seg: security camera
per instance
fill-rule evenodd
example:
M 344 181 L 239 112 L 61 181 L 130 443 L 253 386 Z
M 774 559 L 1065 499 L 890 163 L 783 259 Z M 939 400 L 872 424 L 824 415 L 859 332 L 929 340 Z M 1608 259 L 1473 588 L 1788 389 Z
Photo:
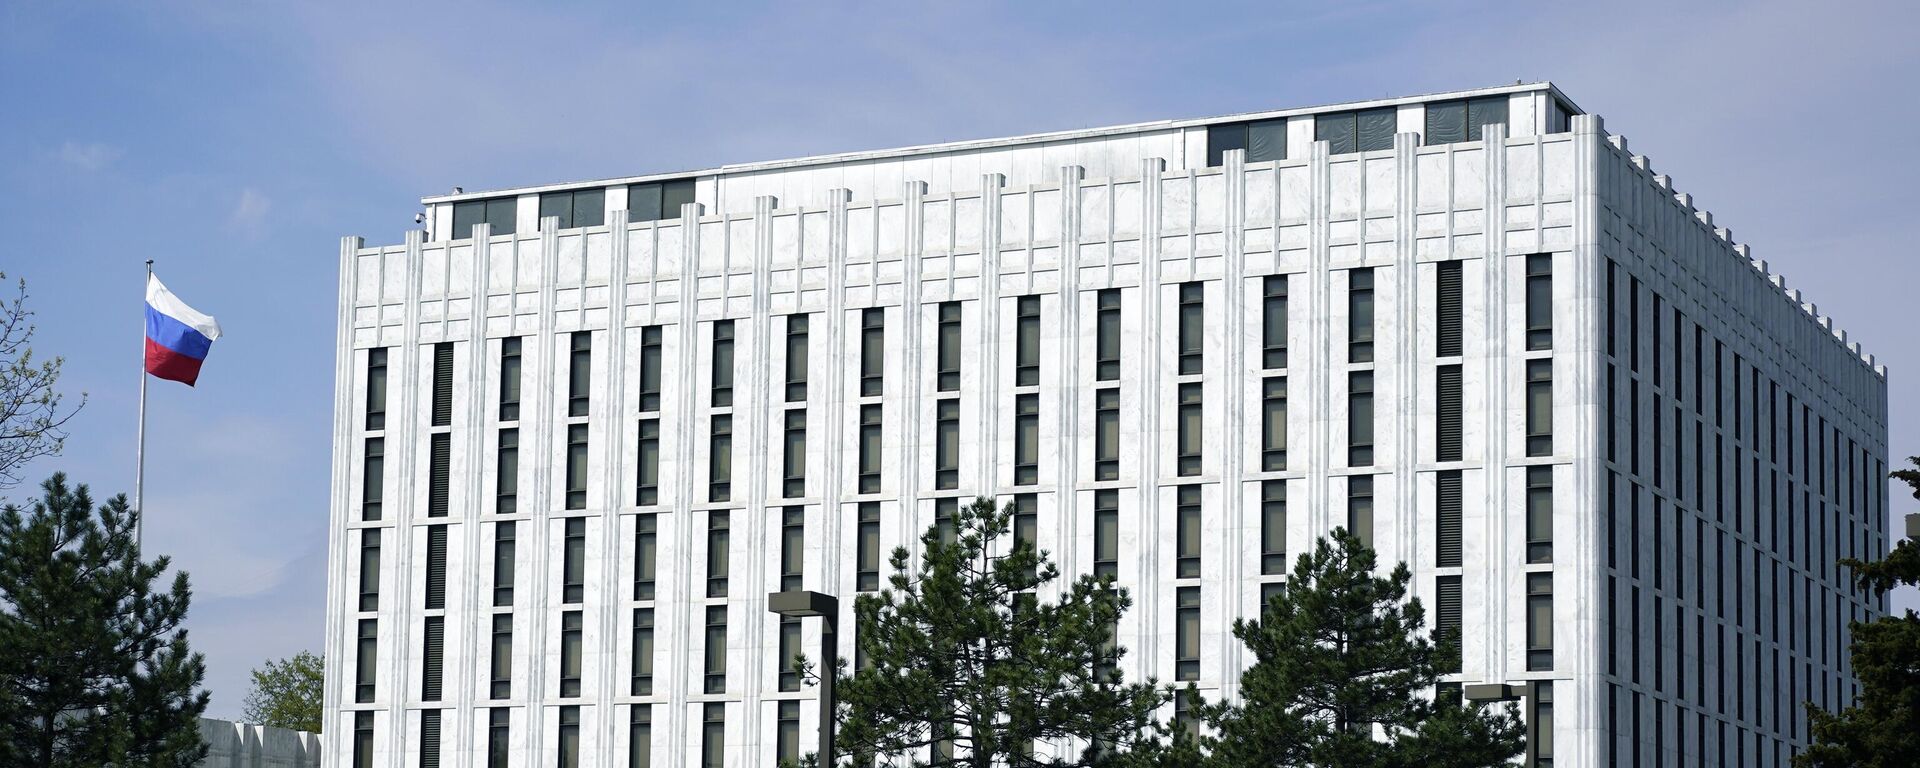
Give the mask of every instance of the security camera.
M 425 220 L 425 215 L 421 212 L 417 212 L 414 216 L 414 223 L 419 224 L 423 224 Z

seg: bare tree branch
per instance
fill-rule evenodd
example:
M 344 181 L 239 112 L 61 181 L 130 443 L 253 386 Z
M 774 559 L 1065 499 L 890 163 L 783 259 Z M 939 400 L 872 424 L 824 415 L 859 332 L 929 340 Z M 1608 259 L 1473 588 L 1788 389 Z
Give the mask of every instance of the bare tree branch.
M 28 297 L 25 280 L 17 281 L 16 295 L 9 300 L 0 300 L 0 489 L 12 488 L 21 482 L 21 470 L 35 459 L 60 454 L 67 434 L 62 427 L 86 404 L 86 393 L 81 393 L 80 403 L 70 408 L 63 408 L 64 396 L 55 388 L 64 360 L 60 357 L 36 360 L 30 344 L 36 328 L 32 320 L 34 313 L 25 305 Z M 0 282 L 6 278 L 5 273 L 0 271 Z

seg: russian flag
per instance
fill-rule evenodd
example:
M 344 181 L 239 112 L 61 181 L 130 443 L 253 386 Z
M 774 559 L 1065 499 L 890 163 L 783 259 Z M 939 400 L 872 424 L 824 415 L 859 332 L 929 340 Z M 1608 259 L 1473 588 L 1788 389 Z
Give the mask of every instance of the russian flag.
M 159 378 L 177 381 L 193 386 L 213 341 L 221 335 L 220 327 L 214 318 L 190 307 L 176 297 L 153 275 L 149 274 L 146 290 L 145 324 L 146 328 L 145 361 L 146 372 Z

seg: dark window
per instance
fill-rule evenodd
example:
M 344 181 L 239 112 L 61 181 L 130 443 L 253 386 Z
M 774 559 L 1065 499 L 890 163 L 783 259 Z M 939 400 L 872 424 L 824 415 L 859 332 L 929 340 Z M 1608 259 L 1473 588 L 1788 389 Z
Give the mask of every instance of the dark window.
M 1262 460 L 1261 467 L 1263 471 L 1279 471 L 1286 469 L 1288 438 L 1287 431 L 1288 399 L 1287 380 L 1285 376 L 1273 376 L 1263 379 L 1262 420 Z
M 727 636 L 727 608 L 723 605 L 715 605 L 706 607 L 706 622 L 704 651 L 704 691 L 709 694 L 724 693 L 726 688 Z
M 884 343 L 885 335 L 885 310 L 880 308 L 870 308 L 862 311 L 860 396 L 877 396 L 883 394 L 885 357 Z
M 1552 765 L 1554 754 L 1554 710 L 1553 683 L 1549 681 L 1532 682 L 1533 694 L 1529 702 L 1532 708 L 1529 733 L 1527 740 L 1532 756 L 1531 765 L 1541 768 L 1547 768 Z M 1704 763 L 1706 752 L 1706 722 L 1704 712 L 1701 716 L 1701 727 L 1697 734 L 1699 740 L 1697 754 Z
M 1039 385 L 1041 313 L 1041 300 L 1039 296 L 1024 296 L 1017 300 L 1015 359 L 1015 386 L 1034 386 Z
M 726 597 L 728 593 L 730 562 L 730 512 L 723 510 L 714 510 L 709 513 L 707 545 L 707 597 L 712 598 Z
M 856 590 L 863 592 L 879 590 L 880 580 L 879 572 L 881 559 L 880 542 L 880 512 L 878 502 L 861 502 L 858 506 L 858 523 L 856 548 Z
M 799 760 L 799 741 L 800 731 L 799 712 L 800 706 L 798 701 L 784 700 L 777 703 L 776 757 L 782 765 L 797 764 Z
M 804 532 L 805 521 L 802 507 L 788 506 L 782 511 L 780 561 L 780 589 L 784 591 L 798 590 L 802 588 L 805 539 Z
M 1552 258 L 1550 254 L 1535 254 L 1527 257 L 1526 310 L 1526 342 L 1528 350 L 1544 350 L 1552 348 Z
M 447 342 L 434 344 L 433 351 L 433 363 L 430 425 L 434 427 L 450 426 L 452 410 L 452 388 L 454 353 L 454 344 Z
M 1118 490 L 1096 490 L 1094 494 L 1094 537 L 1093 572 L 1096 577 L 1118 577 Z
M 860 428 L 857 452 L 858 470 L 858 493 L 881 493 L 883 434 L 882 430 L 883 406 L 876 403 L 860 405 Z
M 359 610 L 365 612 L 378 610 L 379 581 L 381 538 L 381 528 L 368 528 L 361 531 L 361 553 L 359 573 Z
M 1527 601 L 1527 668 L 1531 671 L 1552 670 L 1553 663 L 1552 573 L 1530 573 L 1526 575 L 1528 596 Z
M 1199 578 L 1201 574 L 1201 562 L 1203 541 L 1202 530 L 1202 511 L 1201 488 L 1196 485 L 1185 485 L 1178 488 L 1176 494 L 1176 578 Z
M 560 644 L 560 674 L 559 695 L 564 698 L 573 698 L 581 695 L 582 660 L 583 650 L 583 612 L 576 610 L 562 612 Z
M 352 761 L 353 768 L 372 768 L 374 740 L 373 712 L 363 710 L 354 712 L 353 756 Z
M 642 413 L 656 412 L 660 410 L 662 387 L 662 329 L 658 326 L 649 326 L 642 329 L 639 374 L 639 408 Z
M 654 632 L 655 626 L 654 609 L 650 607 L 634 608 L 632 619 L 633 629 L 630 687 L 630 694 L 636 696 L 651 695 L 653 689 L 654 647 Z
M 958 510 L 958 499 L 949 497 L 934 499 L 934 518 L 939 540 L 945 544 L 953 544 L 957 533 L 955 520 Z
M 497 523 L 494 525 L 496 538 L 494 550 L 493 579 L 493 605 L 497 607 L 505 607 L 513 605 L 513 597 L 515 569 L 516 523 L 510 521 Z
M 564 528 L 565 535 L 563 552 L 562 587 L 561 602 L 567 604 L 578 604 L 584 600 L 586 541 L 586 519 L 578 517 L 565 519 Z
M 636 516 L 633 600 L 654 600 L 656 592 L 656 574 L 658 559 L 658 517 L 654 514 L 644 514 Z
M 566 459 L 566 478 L 565 505 L 567 509 L 584 509 L 586 500 L 588 465 L 588 445 L 589 427 L 585 424 L 574 424 L 567 427 L 568 441 Z
M 1201 473 L 1203 465 L 1202 449 L 1203 421 L 1203 385 L 1197 382 L 1180 384 L 1178 388 L 1178 415 L 1176 457 L 1176 471 L 1179 476 L 1195 476 Z
M 806 449 L 807 413 L 803 408 L 786 411 L 783 456 L 783 497 L 790 498 L 804 496 L 806 488 Z
M 724 768 L 725 748 L 725 703 L 705 703 L 703 707 L 703 717 L 701 737 L 701 768 Z
M 638 423 L 636 451 L 636 494 L 635 501 L 638 506 L 652 506 L 659 504 L 660 464 L 661 457 L 660 436 L 660 419 L 642 419 Z
M 445 609 L 448 526 L 444 525 L 427 526 L 427 537 L 425 575 L 424 583 L 425 589 L 424 607 L 429 610 Z
M 496 498 L 495 511 L 499 514 L 512 514 L 517 512 L 518 462 L 518 428 L 504 428 L 498 431 L 498 444 L 496 454 Z
M 629 745 L 629 759 L 628 768 L 651 768 L 651 739 L 651 705 L 643 704 L 630 705 Z
M 1374 274 L 1371 268 L 1349 270 L 1348 362 L 1353 363 L 1373 362 L 1374 357 Z
M 1429 146 L 1466 141 L 1476 141 L 1482 139 L 1484 126 L 1491 124 L 1506 124 L 1508 96 L 1492 96 L 1474 99 L 1434 102 L 1426 105 L 1424 144 Z
M 1039 425 L 1039 396 L 1035 394 L 1022 394 L 1015 397 L 1014 462 L 1014 485 L 1032 485 L 1038 483 Z
M 1288 367 L 1287 355 L 1289 327 L 1288 322 L 1288 278 L 1284 275 L 1274 275 L 1263 278 L 1263 367 L 1271 369 Z
M 935 489 L 950 490 L 958 487 L 959 415 L 959 401 L 955 399 L 944 399 L 936 401 Z
M 937 390 L 943 392 L 958 391 L 960 384 L 961 351 L 960 346 L 962 311 L 958 302 L 946 302 L 939 305 L 938 312 L 937 374 Z
M 465 239 L 473 237 L 473 227 L 483 223 L 490 225 L 490 236 L 510 235 L 515 233 L 517 201 L 516 197 L 501 197 L 492 199 L 455 202 L 453 214 L 453 239 Z
M 489 727 L 487 747 L 487 768 L 509 768 L 511 749 L 511 733 L 510 728 L 511 712 L 508 708 L 498 707 L 489 709 Z
M 710 405 L 716 408 L 732 406 L 735 361 L 734 356 L 735 326 L 733 320 L 720 320 L 713 323 L 713 352 L 711 374 L 712 380 L 711 384 Z
M 542 193 L 539 198 L 540 218 L 557 217 L 560 229 L 601 226 L 605 222 L 605 189 L 598 188 Z
M 1374 460 L 1374 411 L 1373 372 L 1364 370 L 1349 372 L 1349 398 L 1348 431 L 1349 450 L 1348 465 L 1358 467 L 1372 465 Z
M 1038 553 L 1038 505 L 1037 496 L 1033 494 L 1020 494 L 1013 497 L 1012 534 L 1015 549 L 1023 549 Z M 1030 584 L 1037 582 L 1037 569 L 1030 565 L 1024 573 Z M 1021 609 L 1021 604 L 1016 603 L 1016 610 Z
M 1359 539 L 1362 544 L 1370 548 L 1373 544 L 1374 512 L 1373 493 L 1373 477 L 1369 475 L 1357 475 L 1348 477 L 1348 504 L 1347 515 L 1349 532 Z
M 1123 332 L 1121 310 L 1121 296 L 1118 289 L 1107 289 L 1097 292 L 1096 364 L 1096 381 L 1117 381 L 1120 375 L 1121 337 Z
M 1462 263 L 1456 260 L 1438 263 L 1436 273 L 1436 355 L 1440 357 L 1458 356 L 1462 354 L 1463 319 L 1462 314 Z
M 370 431 L 384 429 L 385 424 L 387 392 L 387 364 L 388 352 L 385 348 L 368 349 L 367 366 L 367 388 L 365 421 L 366 429 Z
M 437 709 L 421 710 L 420 723 L 419 768 L 439 768 L 440 758 L 441 711 Z M 427 701 L 437 701 L 437 695 Z
M 358 622 L 355 699 L 356 703 L 369 703 L 374 701 L 377 672 L 377 650 L 378 646 L 377 623 L 376 619 L 363 619 Z
M 1212 125 L 1208 126 L 1207 167 L 1217 167 L 1222 166 L 1225 152 L 1236 149 L 1245 150 L 1245 161 L 1250 163 L 1282 160 L 1286 158 L 1286 119 L 1281 118 L 1266 120 Z
M 517 421 L 519 416 L 522 382 L 522 341 L 518 336 L 501 340 L 499 415 L 501 421 Z
M 1459 672 L 1461 655 L 1459 646 L 1462 626 L 1461 576 L 1436 576 L 1435 615 L 1435 633 L 1442 643 L 1443 652 L 1436 660 L 1437 670 L 1446 673 Z
M 362 471 L 363 490 L 361 508 L 363 521 L 379 521 L 382 517 L 382 511 L 384 480 L 384 438 L 374 437 L 365 439 Z
M 507 699 L 511 694 L 512 640 L 513 616 L 508 613 L 493 614 L 492 623 L 490 666 L 490 681 L 489 696 L 493 699 Z
M 1527 557 L 1529 563 L 1552 563 L 1552 468 L 1547 466 L 1534 466 L 1527 469 L 1526 521 Z
M 709 482 L 708 501 L 713 502 L 730 501 L 731 470 L 731 415 L 716 414 L 711 417 L 710 430 L 709 471 Z
M 559 768 L 580 768 L 580 708 L 576 706 L 561 706 L 558 715 L 558 734 L 557 755 Z
M 1460 470 L 1445 470 L 1436 474 L 1437 523 L 1436 528 L 1436 567 L 1462 567 L 1462 522 L 1463 500 L 1462 477 Z
M 1268 480 L 1261 483 L 1261 572 L 1265 576 L 1285 573 L 1287 557 L 1287 532 L 1286 483 L 1282 480 Z
M 639 222 L 678 219 L 681 215 L 682 205 L 695 202 L 694 179 L 685 178 L 628 185 L 628 206 L 630 221 Z
M 1526 427 L 1526 448 L 1528 456 L 1545 456 L 1552 453 L 1552 361 L 1548 359 L 1527 360 L 1527 378 L 1525 411 Z
M 1203 373 L 1204 317 L 1204 286 L 1196 281 L 1179 286 L 1178 343 L 1179 375 L 1191 375 Z
M 590 332 L 581 331 L 570 334 L 569 390 L 568 409 L 568 416 L 585 416 L 589 414 L 591 374 L 591 353 L 592 345 Z
M 1119 454 L 1120 450 L 1119 417 L 1120 393 L 1117 388 L 1095 389 L 1094 470 L 1095 481 L 1115 480 L 1119 479 Z
M 1352 112 L 1330 113 L 1315 116 L 1315 140 L 1329 141 L 1331 154 L 1340 154 L 1390 149 L 1397 129 L 1397 110 L 1393 106 Z
M 449 513 L 451 435 L 445 432 L 431 434 L 429 441 L 429 465 L 427 517 L 445 517 Z
M 1439 365 L 1436 370 L 1436 411 L 1435 416 L 1436 460 L 1444 462 L 1462 460 L 1463 454 L 1462 365 Z
M 1176 626 L 1175 639 L 1176 671 L 1175 679 L 1179 681 L 1199 680 L 1200 612 L 1200 587 L 1194 586 L 1176 588 Z
M 801 402 L 807 399 L 809 355 L 809 321 L 805 314 L 789 316 L 787 321 L 786 378 L 785 397 L 788 402 Z

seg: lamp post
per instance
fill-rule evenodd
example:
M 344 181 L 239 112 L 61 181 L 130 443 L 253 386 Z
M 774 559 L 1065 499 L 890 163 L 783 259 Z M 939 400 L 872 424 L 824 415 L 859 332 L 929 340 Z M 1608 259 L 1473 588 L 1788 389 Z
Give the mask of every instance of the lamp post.
M 821 693 L 818 755 L 820 767 L 831 768 L 835 765 L 834 738 L 834 721 L 837 704 L 835 689 L 835 678 L 837 674 L 837 600 L 833 595 L 803 590 L 790 590 L 768 594 L 768 609 L 779 616 L 796 618 L 819 617 L 824 619 L 821 642 L 820 681 Z

